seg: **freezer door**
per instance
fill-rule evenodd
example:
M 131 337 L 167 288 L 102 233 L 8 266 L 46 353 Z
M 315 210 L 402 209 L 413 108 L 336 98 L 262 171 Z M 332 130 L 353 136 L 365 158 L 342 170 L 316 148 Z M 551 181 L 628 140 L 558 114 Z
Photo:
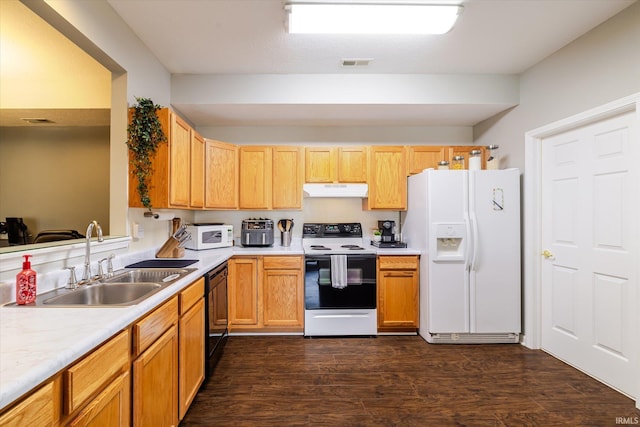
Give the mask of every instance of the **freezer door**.
M 469 178 L 469 206 L 472 235 L 472 255 L 470 261 L 470 332 L 475 333 L 521 332 L 521 273 L 520 220 L 520 172 L 516 169 L 493 171 L 471 171 Z
M 427 290 L 427 300 L 428 332 L 433 333 L 469 333 L 469 283 L 467 250 L 469 237 L 468 232 L 468 171 L 429 171 L 427 208 L 429 212 L 429 258 Z

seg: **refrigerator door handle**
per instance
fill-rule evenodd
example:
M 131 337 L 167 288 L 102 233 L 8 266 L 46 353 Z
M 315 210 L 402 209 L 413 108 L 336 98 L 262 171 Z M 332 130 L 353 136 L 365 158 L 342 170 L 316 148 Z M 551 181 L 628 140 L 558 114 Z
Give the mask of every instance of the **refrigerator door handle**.
M 473 245 L 470 267 L 470 271 L 475 271 L 477 266 L 478 258 L 478 240 L 479 242 L 478 233 L 478 229 L 477 218 L 474 211 L 470 214 L 471 220 L 471 227 L 473 231 L 472 236 L 472 247 Z
M 465 239 L 466 239 L 465 247 L 464 268 L 465 271 L 469 271 L 471 264 L 471 255 L 472 257 L 471 251 L 472 245 L 468 242 L 471 237 L 471 227 L 470 220 L 468 212 L 465 212 L 464 219 L 466 235 Z

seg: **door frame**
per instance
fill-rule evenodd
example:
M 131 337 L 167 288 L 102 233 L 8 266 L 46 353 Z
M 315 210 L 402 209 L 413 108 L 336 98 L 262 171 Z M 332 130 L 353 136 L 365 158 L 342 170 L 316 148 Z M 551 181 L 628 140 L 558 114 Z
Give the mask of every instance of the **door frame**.
M 541 152 L 543 140 L 548 137 L 624 113 L 635 111 L 636 133 L 630 140 L 640 143 L 640 92 L 529 131 L 525 133 L 525 172 L 523 182 L 524 189 L 523 194 L 523 229 L 524 233 L 523 240 L 523 281 L 524 285 L 523 294 L 523 331 L 522 344 L 529 348 L 541 349 L 541 324 L 542 320 L 541 301 L 541 277 L 542 263 L 540 255 L 542 251 L 542 196 L 541 192 L 542 168 Z M 638 366 L 636 401 L 636 407 L 640 409 L 640 366 Z M 636 364 L 640 364 L 640 342 L 636 347 Z M 639 250 L 636 276 L 640 281 L 640 252 Z M 640 332 L 640 314 L 636 313 L 636 328 Z M 640 308 L 640 289 L 636 292 L 637 304 Z M 640 189 L 640 171 L 635 175 Z M 640 231 L 638 231 L 636 241 L 640 241 Z M 640 147 L 635 150 L 640 154 Z

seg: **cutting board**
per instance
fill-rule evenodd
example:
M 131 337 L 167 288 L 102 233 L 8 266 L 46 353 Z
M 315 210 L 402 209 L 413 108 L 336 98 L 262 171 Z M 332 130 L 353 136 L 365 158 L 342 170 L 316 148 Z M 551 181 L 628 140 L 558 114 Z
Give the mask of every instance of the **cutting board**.
M 124 268 L 183 268 L 198 262 L 198 260 L 169 259 L 151 259 L 149 260 L 142 261 L 132 264 L 128 265 Z

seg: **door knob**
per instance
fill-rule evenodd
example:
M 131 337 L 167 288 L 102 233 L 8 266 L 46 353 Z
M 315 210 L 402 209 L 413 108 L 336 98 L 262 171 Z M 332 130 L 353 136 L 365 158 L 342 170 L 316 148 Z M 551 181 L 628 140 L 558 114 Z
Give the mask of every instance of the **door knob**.
M 545 259 L 552 259 L 554 258 L 554 254 L 548 250 L 545 249 L 542 253 L 542 257 L 543 255 Z

